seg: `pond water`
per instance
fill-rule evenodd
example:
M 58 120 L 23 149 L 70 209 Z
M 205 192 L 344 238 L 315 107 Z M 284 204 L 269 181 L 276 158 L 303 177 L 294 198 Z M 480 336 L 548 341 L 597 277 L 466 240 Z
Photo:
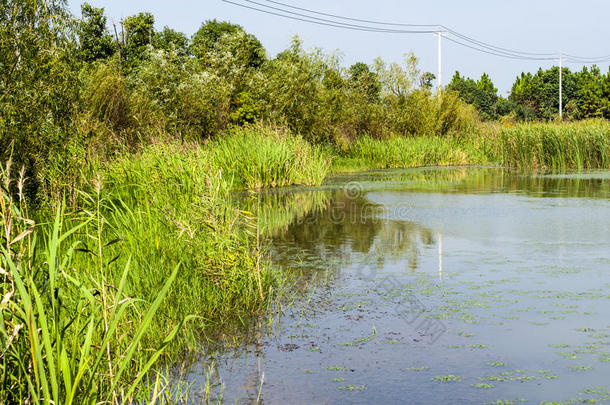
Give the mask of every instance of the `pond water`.
M 494 168 L 427 168 L 407 170 L 381 171 L 331 177 L 322 187 L 275 190 L 246 198 L 239 203 L 258 214 L 261 232 L 273 262 L 295 277 L 295 295 L 288 306 L 277 307 L 272 320 L 262 320 L 244 338 L 202 357 L 187 369 L 187 379 L 199 388 L 209 377 L 214 395 L 230 403 L 411 403 L 538 403 L 542 401 L 610 401 L 610 171 L 552 175 L 513 172 Z

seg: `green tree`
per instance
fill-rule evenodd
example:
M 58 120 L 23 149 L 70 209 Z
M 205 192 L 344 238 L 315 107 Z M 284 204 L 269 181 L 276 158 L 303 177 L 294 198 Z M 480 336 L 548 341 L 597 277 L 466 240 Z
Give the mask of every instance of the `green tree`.
M 577 74 L 578 78 L 578 100 L 577 102 L 580 112 L 584 118 L 604 117 L 608 115 L 607 109 L 608 107 L 608 93 L 604 94 L 604 81 L 605 77 L 597 66 L 593 66 L 589 69 L 585 66 L 582 71 Z
M 184 33 L 174 30 L 166 26 L 162 31 L 156 32 L 153 38 L 153 46 L 158 49 L 162 49 L 166 51 L 173 49 L 177 50 L 179 54 L 184 55 L 188 54 L 188 39 Z
M 553 67 L 547 70 L 539 69 L 536 74 L 527 73 L 523 73 L 517 79 L 513 85 L 509 99 L 527 109 L 534 111 L 537 119 L 548 120 L 557 117 L 559 106 L 559 67 Z M 573 105 L 571 101 L 579 98 L 579 91 L 578 76 L 573 73 L 567 68 L 563 68 L 562 72 L 563 80 L 563 102 L 564 108 L 568 105 Z
M 224 51 L 228 48 L 235 52 L 232 62 L 233 65 L 241 65 L 241 67 L 259 68 L 265 60 L 265 51 L 259 40 L 253 34 L 247 34 L 241 26 L 225 22 L 219 22 L 216 20 L 210 20 L 203 23 L 200 28 L 192 37 L 190 47 L 190 52 L 206 64 L 214 63 L 218 58 L 218 54 Z
M 122 22 L 123 29 L 122 38 L 123 43 L 121 51 L 123 65 L 129 72 L 140 64 L 145 56 L 145 50 L 147 45 L 152 44 L 154 33 L 154 16 L 147 12 L 143 12 L 127 17 Z
M 352 86 L 365 94 L 369 102 L 374 102 L 379 100 L 381 89 L 381 84 L 378 75 L 370 70 L 369 65 L 359 62 L 350 67 L 348 71 L 349 73 L 349 79 Z
M 106 25 L 108 20 L 104 15 L 104 8 L 96 8 L 87 3 L 83 3 L 81 6 L 82 19 L 78 26 L 78 30 L 80 49 L 80 57 L 87 62 L 91 62 L 100 59 L 104 59 L 110 56 L 114 53 L 115 49 L 114 43 L 112 37 L 108 34 Z
M 127 17 L 123 22 L 125 33 L 125 41 L 127 46 L 134 48 L 138 48 L 152 43 L 152 39 L 154 34 L 154 16 L 147 12 L 142 12 L 135 15 Z
M 62 0 L 5 0 L 0 2 L 0 161 L 5 162 L 11 153 L 18 169 L 22 164 L 26 166 L 32 193 L 42 181 L 41 170 L 54 165 L 68 171 L 67 166 L 59 162 L 69 149 L 71 114 L 78 97 L 77 62 L 74 57 L 77 53 L 77 45 L 74 40 L 75 26 Z
M 436 75 L 430 72 L 426 72 L 424 73 L 423 73 L 420 79 L 420 87 L 425 90 L 431 91 L 433 85 L 433 81 L 436 79 Z
M 483 74 L 478 81 L 468 78 L 462 77 L 459 72 L 456 72 L 448 86 L 447 90 L 459 92 L 459 97 L 467 103 L 476 107 L 482 118 L 488 120 L 497 118 L 498 115 L 497 108 L 498 99 L 497 90 L 490 78 L 487 74 Z

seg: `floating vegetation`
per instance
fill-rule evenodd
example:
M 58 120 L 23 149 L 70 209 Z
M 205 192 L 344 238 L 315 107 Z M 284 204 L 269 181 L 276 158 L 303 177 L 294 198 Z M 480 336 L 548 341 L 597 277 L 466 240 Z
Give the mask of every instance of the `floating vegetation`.
M 362 391 L 367 390 L 367 386 L 365 385 L 355 385 L 349 384 L 351 385 L 337 387 L 339 390 L 346 391 Z
M 476 384 L 472 384 L 471 386 L 475 388 L 484 389 L 491 389 L 495 387 L 493 384 L 489 383 L 478 383 Z
M 569 366 L 568 368 L 573 371 L 588 371 L 593 370 L 593 367 L 589 366 Z
M 454 375 L 446 375 L 444 376 L 434 376 L 432 379 L 433 381 L 445 383 L 450 382 L 458 382 L 462 381 L 462 377 L 461 377 Z
M 422 371 L 426 371 L 430 370 L 430 367 L 426 366 L 420 366 L 416 367 L 409 367 L 403 370 L 411 371 L 415 371 L 418 372 Z
M 490 362 L 486 363 L 486 365 L 494 367 L 507 367 L 508 365 L 506 363 L 498 361 L 494 361 L 496 362 Z

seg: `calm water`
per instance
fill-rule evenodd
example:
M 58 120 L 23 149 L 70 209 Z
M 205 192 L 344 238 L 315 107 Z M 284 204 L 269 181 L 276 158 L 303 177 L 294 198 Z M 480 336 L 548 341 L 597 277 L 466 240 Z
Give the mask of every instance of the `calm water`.
M 232 345 L 202 357 L 186 372 L 195 389 L 203 385 L 207 374 L 215 384 L 212 391 L 227 402 L 302 403 L 475 403 L 560 401 L 593 399 L 603 403 L 610 401 L 610 172 L 592 172 L 562 175 L 533 175 L 486 168 L 429 168 L 336 176 L 319 188 L 297 188 L 265 193 L 242 200 L 241 206 L 257 212 L 271 258 L 296 278 L 294 303 L 279 308 L 272 323 L 263 319 Z

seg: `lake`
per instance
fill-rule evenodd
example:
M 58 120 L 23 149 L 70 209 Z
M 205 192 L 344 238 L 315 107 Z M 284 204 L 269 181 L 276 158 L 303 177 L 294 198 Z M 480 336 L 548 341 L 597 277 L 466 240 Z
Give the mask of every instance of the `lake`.
M 561 174 L 528 173 L 483 167 L 462 168 L 428 168 L 371 172 L 334 176 L 319 188 L 295 188 L 267 191 L 240 198 L 241 208 L 257 213 L 264 245 L 273 264 L 289 275 L 290 295 L 240 335 L 225 337 L 222 348 L 210 349 L 185 370 L 185 378 L 193 384 L 194 391 L 204 391 L 207 379 L 211 396 L 232 403 L 304 404 L 345 403 L 538 403 L 542 401 L 610 401 L 610 171 L 597 171 Z

